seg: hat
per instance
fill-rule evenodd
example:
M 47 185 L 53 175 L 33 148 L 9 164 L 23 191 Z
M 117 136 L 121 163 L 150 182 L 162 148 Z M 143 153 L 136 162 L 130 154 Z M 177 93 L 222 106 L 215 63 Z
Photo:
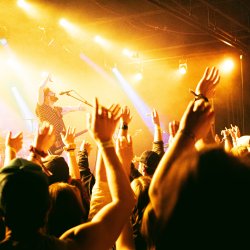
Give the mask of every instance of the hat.
M 52 175 L 48 177 L 50 185 L 51 184 L 57 182 L 63 182 L 67 183 L 69 178 L 69 167 L 67 163 L 63 157 L 56 155 L 49 155 L 43 160 L 43 164 L 52 174 Z
M 153 175 L 153 174 L 155 171 L 160 160 L 160 157 L 156 152 L 152 151 L 144 151 L 141 155 L 139 159 L 139 162 L 143 162 L 141 163 L 145 164 L 145 168 L 148 175 Z

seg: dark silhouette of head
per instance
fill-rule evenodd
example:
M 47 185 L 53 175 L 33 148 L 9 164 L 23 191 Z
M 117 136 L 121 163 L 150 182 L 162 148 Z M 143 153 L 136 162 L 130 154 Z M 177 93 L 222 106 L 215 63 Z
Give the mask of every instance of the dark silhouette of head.
M 0 174 L 0 208 L 4 216 L 6 225 L 12 230 L 12 234 L 17 237 L 21 237 L 25 234 L 33 233 L 44 226 L 47 212 L 49 208 L 49 197 L 47 176 L 43 173 L 41 167 L 24 159 L 18 158 L 14 160 L 7 166 L 1 169 Z
M 141 155 L 139 159 L 139 165 L 138 169 L 141 174 L 147 176 L 152 176 L 154 173 L 156 169 L 161 158 L 156 152 L 152 151 L 144 151 Z
M 47 232 L 48 234 L 53 235 L 57 237 L 61 236 L 65 231 L 86 221 L 86 212 L 82 203 L 81 194 L 78 188 L 69 184 L 60 182 L 50 185 L 49 189 L 51 201 L 51 208 L 48 215 Z
M 52 174 L 52 175 L 48 177 L 49 181 L 49 184 L 52 184 L 58 182 L 63 182 L 68 183 L 70 178 L 69 169 L 68 163 L 65 161 L 64 157 L 56 155 L 49 155 L 43 160 L 43 164 Z
M 169 169 L 164 183 L 166 188 L 165 200 L 166 204 L 165 208 L 165 218 L 157 218 L 153 213 L 152 206 L 149 206 L 145 212 L 143 220 L 143 230 L 146 231 L 144 226 L 155 229 L 149 237 L 155 240 L 156 249 L 179 249 L 183 247 L 193 249 L 204 249 L 205 247 L 211 249 L 215 247 L 223 249 L 237 246 L 239 249 L 247 243 L 249 247 L 250 203 L 250 170 L 249 166 L 244 164 L 238 159 L 228 154 L 221 148 L 211 148 L 205 149 L 198 153 L 186 154 L 180 157 L 173 166 Z

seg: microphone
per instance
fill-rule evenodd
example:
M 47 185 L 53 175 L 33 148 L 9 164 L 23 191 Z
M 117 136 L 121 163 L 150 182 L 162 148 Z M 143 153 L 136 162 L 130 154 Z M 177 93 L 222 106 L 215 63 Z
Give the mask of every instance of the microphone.
M 67 90 L 69 91 L 64 91 L 59 93 L 59 95 L 69 94 L 69 93 L 73 91 L 74 90 Z

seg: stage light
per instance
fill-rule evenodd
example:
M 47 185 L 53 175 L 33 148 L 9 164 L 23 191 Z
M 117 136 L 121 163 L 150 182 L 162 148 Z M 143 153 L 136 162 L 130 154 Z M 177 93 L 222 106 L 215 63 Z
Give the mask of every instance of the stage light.
M 134 80 L 138 82 L 142 80 L 143 79 L 143 75 L 140 71 L 138 74 L 137 72 L 134 76 Z
M 75 36 L 79 35 L 80 31 L 80 30 L 77 26 L 70 22 L 66 19 L 65 18 L 61 18 L 59 21 L 60 26 L 62 26 L 70 35 Z
M 94 41 L 98 44 L 105 48 L 109 48 L 110 46 L 110 45 L 107 40 L 106 40 L 100 36 L 98 35 L 97 34 L 94 38 Z
M 32 18 L 36 18 L 40 17 L 40 13 L 38 11 L 34 6 L 35 5 L 32 5 L 24 0 L 18 0 L 17 3 L 18 6 L 22 9 L 30 16 L 32 16 Z
M 227 59 L 222 63 L 221 67 L 221 71 L 225 72 L 223 73 L 228 73 L 232 71 L 234 67 L 234 63 L 232 59 Z
M 3 46 L 7 46 L 8 44 L 7 40 L 5 38 L 1 38 L 0 40 L 0 44 Z
M 187 63 L 182 63 L 180 64 L 179 65 L 179 72 L 182 76 L 183 75 L 187 73 Z
M 18 0 L 17 3 L 17 4 L 19 7 L 24 9 L 27 10 L 31 7 L 30 6 L 25 0 Z
M 69 23 L 66 19 L 62 18 L 59 20 L 59 24 L 63 27 L 65 27 L 69 26 Z
M 126 48 L 125 47 L 122 51 L 123 55 L 128 56 L 126 57 L 132 58 L 134 54 L 134 52 Z

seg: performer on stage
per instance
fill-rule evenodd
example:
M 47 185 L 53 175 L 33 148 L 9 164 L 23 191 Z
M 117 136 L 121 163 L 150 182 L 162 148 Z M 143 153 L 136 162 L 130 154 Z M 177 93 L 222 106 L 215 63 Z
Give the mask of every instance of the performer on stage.
M 58 98 L 56 95 L 47 85 L 50 82 L 52 82 L 50 73 L 45 80 L 43 82 L 39 89 L 38 102 L 37 100 L 36 110 L 36 114 L 39 119 L 40 122 L 47 121 L 52 125 L 54 126 L 55 135 L 56 139 L 54 145 L 50 148 L 49 152 L 52 154 L 56 154 L 60 155 L 62 151 L 62 149 L 64 145 L 60 135 L 64 130 L 65 132 L 66 128 L 63 119 L 63 115 L 69 112 L 76 111 L 83 111 L 85 110 L 83 106 L 81 105 L 73 107 L 62 107 L 56 106 L 54 105 Z

